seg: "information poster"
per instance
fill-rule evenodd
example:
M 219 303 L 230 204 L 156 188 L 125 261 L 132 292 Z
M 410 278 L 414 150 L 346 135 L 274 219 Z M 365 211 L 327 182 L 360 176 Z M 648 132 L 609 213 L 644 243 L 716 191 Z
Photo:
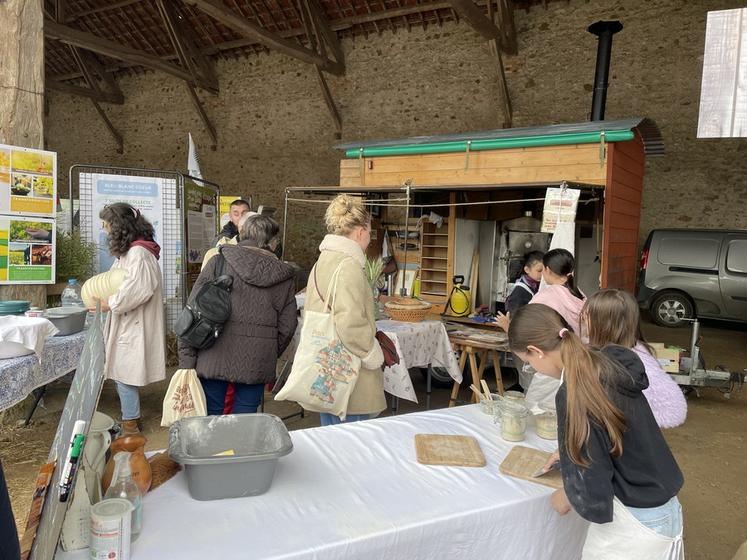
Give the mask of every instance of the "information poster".
M 102 174 L 93 174 L 93 219 L 97 220 L 100 212 L 105 206 L 118 202 L 125 202 L 138 209 L 149 222 L 155 227 L 155 241 L 163 247 L 163 209 L 162 205 L 163 191 L 163 180 L 155 177 L 145 177 Z M 108 251 L 108 237 L 103 228 L 94 228 L 94 232 L 98 231 L 98 238 L 92 240 L 98 244 L 99 271 L 103 272 L 109 270 L 115 259 Z
M 56 170 L 56 153 L 52 152 L 5 145 L 0 144 L 0 214 L 17 214 L 35 216 L 53 217 L 55 213 L 55 203 L 57 191 Z
M 50 284 L 55 282 L 55 224 L 53 219 L 6 216 L 0 216 L 0 284 L 18 283 L 25 284 Z
M 185 237 L 187 252 L 187 292 L 190 292 L 199 275 L 205 254 L 213 245 L 217 232 L 217 227 L 219 206 L 216 188 L 200 185 L 191 181 L 186 181 L 184 186 L 186 210 L 185 231 Z

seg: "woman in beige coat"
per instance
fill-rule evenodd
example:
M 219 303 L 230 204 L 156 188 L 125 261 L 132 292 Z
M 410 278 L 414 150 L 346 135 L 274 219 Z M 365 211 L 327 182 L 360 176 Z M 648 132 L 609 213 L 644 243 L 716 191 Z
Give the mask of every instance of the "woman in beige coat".
M 305 309 L 323 313 L 325 305 L 322 294 L 327 294 L 332 275 L 342 262 L 334 300 L 334 314 L 337 333 L 346 349 L 360 358 L 362 362 L 357 382 L 350 397 L 345 422 L 364 420 L 379 413 L 386 408 L 383 387 L 383 353 L 375 336 L 376 328 L 372 294 L 364 271 L 365 251 L 370 242 L 371 218 L 359 199 L 343 194 L 334 199 L 327 209 L 325 217 L 328 233 L 320 246 L 321 254 L 310 276 L 306 292 Z M 342 421 L 337 416 L 303 405 L 308 409 L 320 413 L 322 425 L 338 424 Z
M 111 268 L 125 269 L 128 275 L 117 292 L 106 301 L 101 302 L 102 311 L 109 311 L 104 329 L 106 355 L 105 376 L 115 381 L 121 405 L 123 430 L 124 434 L 138 433 L 140 429 L 140 410 L 139 387 L 165 379 L 165 334 L 162 283 L 162 275 L 158 262 L 160 247 L 154 240 L 154 227 L 132 206 L 121 202 L 104 207 L 100 214 L 108 239 L 109 251 L 117 259 Z

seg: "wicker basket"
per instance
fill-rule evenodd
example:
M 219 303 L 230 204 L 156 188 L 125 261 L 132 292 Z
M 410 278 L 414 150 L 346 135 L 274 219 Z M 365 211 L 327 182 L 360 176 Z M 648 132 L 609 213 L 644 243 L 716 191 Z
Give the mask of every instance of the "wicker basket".
M 422 322 L 432 308 L 431 304 L 417 299 L 398 298 L 385 304 L 385 310 L 392 320 L 407 322 Z

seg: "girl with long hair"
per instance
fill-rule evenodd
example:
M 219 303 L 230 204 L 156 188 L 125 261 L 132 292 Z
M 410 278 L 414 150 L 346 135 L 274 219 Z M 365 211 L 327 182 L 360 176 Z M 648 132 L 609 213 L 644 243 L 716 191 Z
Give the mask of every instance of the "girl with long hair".
M 123 435 L 137 434 L 141 428 L 139 387 L 165 379 L 165 333 L 162 284 L 162 274 L 158 263 L 160 248 L 154 239 L 154 228 L 138 209 L 126 203 L 117 203 L 106 206 L 100 213 L 103 229 L 107 233 L 109 253 L 116 259 L 111 268 L 126 270 L 127 276 L 116 293 L 101 303 L 101 311 L 109 311 L 104 328 L 106 351 L 105 373 L 107 378 L 115 381 L 121 406 Z
M 542 304 L 526 306 L 517 312 L 509 328 L 509 344 L 513 352 L 537 369 L 559 379 L 561 384 L 555 398 L 558 417 L 558 451 L 545 468 L 559 458 L 564 488 L 554 492 L 551 498 L 552 507 L 562 515 L 573 509 L 591 524 L 584 547 L 583 559 L 672 559 L 684 557 L 682 542 L 682 514 L 677 495 L 683 483 L 683 476 L 657 425 L 647 401 L 640 393 L 649 385 L 644 366 L 632 350 L 615 345 L 608 345 L 599 350 L 586 346 L 558 312 Z
M 683 424 L 687 414 L 687 404 L 683 393 L 677 384 L 663 369 L 655 357 L 653 349 L 646 342 L 641 332 L 639 307 L 634 297 L 627 292 L 617 289 L 605 289 L 594 294 L 586 302 L 582 312 L 582 319 L 591 345 L 598 348 L 613 344 L 628 348 L 637 354 L 644 366 L 648 380 L 648 388 L 643 391 L 659 427 L 670 428 Z

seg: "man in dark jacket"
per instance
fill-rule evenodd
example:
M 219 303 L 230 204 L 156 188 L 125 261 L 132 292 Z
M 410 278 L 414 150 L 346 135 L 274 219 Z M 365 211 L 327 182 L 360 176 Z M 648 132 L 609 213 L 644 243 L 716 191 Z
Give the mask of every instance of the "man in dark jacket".
M 220 240 L 225 238 L 225 241 L 232 239 L 239 234 L 239 222 L 242 216 L 252 211 L 249 203 L 242 199 L 237 199 L 232 202 L 229 209 L 229 220 L 222 229 L 219 235 L 214 238 L 212 246 L 217 246 Z
M 204 390 L 209 415 L 223 414 L 227 385 L 233 382 L 235 389 L 234 413 L 255 413 L 260 404 L 265 384 L 275 381 L 277 360 L 291 342 L 297 326 L 297 313 L 294 284 L 295 269 L 279 260 L 273 252 L 278 238 L 279 226 L 271 217 L 256 215 L 244 222 L 239 245 L 223 245 L 221 249 L 225 264 L 223 273 L 233 277 L 231 296 L 231 314 L 214 346 L 201 350 L 191 348 L 180 341 L 179 354 L 180 368 L 196 369 Z M 193 287 L 193 293 L 198 293 L 203 286 L 214 279 L 220 257 L 215 257 L 208 262 Z

